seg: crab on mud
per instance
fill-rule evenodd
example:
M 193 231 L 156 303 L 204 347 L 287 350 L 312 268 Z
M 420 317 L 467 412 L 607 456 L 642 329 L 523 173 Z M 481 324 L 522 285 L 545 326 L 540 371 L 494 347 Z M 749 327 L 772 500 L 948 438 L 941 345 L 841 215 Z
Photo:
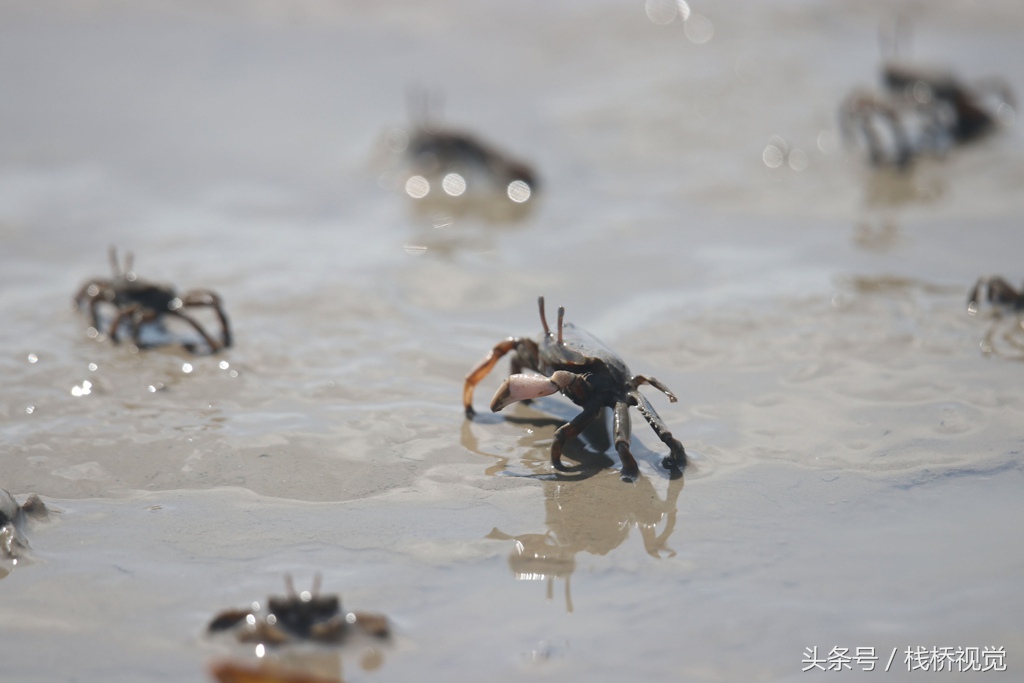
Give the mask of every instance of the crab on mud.
M 671 453 L 662 460 L 662 467 L 676 472 L 686 466 L 687 458 L 684 448 L 673 436 L 647 399 L 638 390 L 641 385 L 648 384 L 663 392 L 674 403 L 677 398 L 666 386 L 653 377 L 632 374 L 622 359 L 590 334 L 564 321 L 564 307 L 558 308 L 557 333 L 550 330 L 545 316 L 544 297 L 538 299 L 543 334 L 538 340 L 522 337 L 511 337 L 499 343 L 470 371 L 465 380 L 463 398 L 466 416 L 471 419 L 475 414 L 472 404 L 474 388 L 491 370 L 501 357 L 511 352 L 511 374 L 501 385 L 491 401 L 491 410 L 496 412 L 513 403 L 560 392 L 584 409 L 574 419 L 556 430 L 551 450 L 551 463 L 558 471 L 570 471 L 561 461 L 562 449 L 566 441 L 577 436 L 600 416 L 604 407 L 613 409 L 613 432 L 615 447 L 622 461 L 621 479 L 632 483 L 639 475 L 638 464 L 629 449 L 631 436 L 630 407 L 637 408 Z M 521 370 L 531 370 L 542 375 L 522 374 Z
M 314 579 L 312 590 L 299 593 L 295 589 L 290 575 L 285 577 L 288 594 L 284 596 L 269 596 L 264 610 L 255 602 L 250 610 L 230 609 L 217 614 L 207 627 L 210 633 L 234 630 L 240 641 L 261 643 L 265 645 L 281 645 L 296 641 L 310 641 L 331 644 L 341 644 L 354 630 L 382 639 L 390 637 L 390 627 L 386 616 L 380 614 L 361 612 L 342 613 L 339 595 L 319 595 L 320 578 L 319 573 Z
M 120 325 L 127 323 L 130 327 L 133 343 L 140 348 L 140 333 L 144 325 L 160 325 L 166 315 L 182 319 L 195 330 L 203 340 L 211 353 L 230 346 L 232 342 L 230 327 L 219 296 L 210 290 L 202 289 L 188 291 L 179 296 L 172 287 L 148 282 L 140 279 L 132 269 L 132 253 L 128 253 L 123 267 L 119 264 L 116 249 L 111 246 L 109 254 L 113 275 L 112 279 L 95 279 L 85 282 L 74 297 L 75 307 L 80 310 L 88 308 L 92 327 L 100 333 L 100 305 L 113 306 L 114 312 L 107 335 L 117 344 Z M 212 308 L 218 317 L 222 332 L 220 341 L 215 340 L 196 320 L 186 313 L 184 309 L 201 307 Z M 187 350 L 194 351 L 194 344 L 184 344 Z

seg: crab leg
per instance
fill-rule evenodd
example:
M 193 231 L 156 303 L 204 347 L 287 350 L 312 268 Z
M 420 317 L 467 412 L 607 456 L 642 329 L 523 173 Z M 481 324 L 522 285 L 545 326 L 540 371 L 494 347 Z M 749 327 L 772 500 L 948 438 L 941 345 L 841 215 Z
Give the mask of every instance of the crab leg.
M 199 324 L 198 322 L 186 314 L 178 310 L 168 311 L 168 315 L 173 315 L 178 317 L 192 326 L 200 335 L 213 353 L 222 348 Z
M 98 332 L 100 332 L 99 319 L 99 305 L 102 301 L 99 296 L 90 298 L 89 307 L 92 325 L 93 328 Z
M 687 462 L 687 456 L 681 443 L 675 439 L 663 421 L 646 398 L 636 390 L 629 395 L 636 399 L 638 409 L 662 442 L 669 448 L 671 454 L 662 459 L 662 466 L 667 469 L 684 468 Z
M 635 390 L 640 386 L 644 384 L 650 385 L 662 392 L 669 398 L 670 402 L 677 402 L 677 398 L 672 391 L 668 389 L 665 385 L 655 378 L 642 375 L 635 375 L 630 382 L 631 387 Z
M 592 403 L 587 405 L 581 413 L 568 423 L 562 426 L 555 432 L 551 450 L 551 461 L 554 468 L 560 471 L 570 471 L 561 463 L 562 446 L 568 440 L 576 437 L 600 415 L 602 407 L 601 403 Z
M 628 412 L 629 404 L 620 401 L 616 403 L 614 409 L 613 430 L 616 450 L 619 454 L 622 465 L 620 478 L 629 483 L 635 482 L 639 474 L 637 462 L 629 450 L 631 435 L 631 422 Z
M 209 290 L 194 290 L 187 293 L 184 297 L 183 302 L 185 306 L 195 307 L 198 306 L 207 306 L 213 308 L 222 326 L 223 346 L 225 348 L 232 346 L 232 337 L 229 323 L 226 315 L 223 309 L 220 297 L 215 293 Z
M 115 344 L 119 342 L 118 337 L 118 329 L 123 319 L 127 317 L 132 321 L 133 338 L 137 339 L 138 333 L 138 325 L 134 318 L 134 316 L 139 309 L 139 305 L 133 305 L 119 311 L 112 321 L 109 332 L 110 339 Z

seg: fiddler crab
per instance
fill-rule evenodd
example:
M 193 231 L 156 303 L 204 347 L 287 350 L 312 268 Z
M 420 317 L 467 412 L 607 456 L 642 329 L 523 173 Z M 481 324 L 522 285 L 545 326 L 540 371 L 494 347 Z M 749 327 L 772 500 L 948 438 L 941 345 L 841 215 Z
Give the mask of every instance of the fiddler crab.
M 285 577 L 288 595 L 268 597 L 265 609 L 255 602 L 250 609 L 229 609 L 215 616 L 206 629 L 211 633 L 233 630 L 240 641 L 259 643 L 268 646 L 282 645 L 293 642 L 308 641 L 330 644 L 340 644 L 355 631 L 381 639 L 390 637 L 390 627 L 387 617 L 381 614 L 362 612 L 342 613 L 339 595 L 319 595 L 321 577 L 318 573 L 314 579 L 312 591 L 296 592 L 290 575 Z
M 132 269 L 132 253 L 127 253 L 123 267 L 119 264 L 116 249 L 111 246 L 109 256 L 113 275 L 112 279 L 93 279 L 83 284 L 74 298 L 75 307 L 80 310 L 87 308 L 93 329 L 100 333 L 100 306 L 109 306 L 115 310 L 107 334 L 113 343 L 118 343 L 121 324 L 128 324 L 134 345 L 141 348 L 140 334 L 145 325 L 162 325 L 164 317 L 171 316 L 182 320 L 195 330 L 212 353 L 230 346 L 232 342 L 230 327 L 219 296 L 211 290 L 197 289 L 178 295 L 171 286 L 152 283 L 140 279 Z M 218 341 L 192 317 L 184 311 L 190 308 L 212 308 L 221 324 L 221 337 Z M 182 343 L 188 351 L 195 352 L 195 344 Z
M 984 300 L 997 309 L 1013 311 L 1024 311 L 1024 285 L 1019 292 L 1002 277 L 996 276 L 980 278 L 970 292 L 968 299 L 968 312 L 972 315 L 976 314 Z
M 847 141 L 860 142 L 866 147 L 872 166 L 890 165 L 905 170 L 915 157 L 928 152 L 941 154 L 954 146 L 974 141 L 995 130 L 1000 120 L 1011 116 L 1016 103 L 1008 85 L 991 77 L 968 85 L 950 72 L 928 69 L 896 62 L 886 62 L 882 69 L 883 92 L 856 89 L 841 105 L 839 116 L 840 127 Z
M 613 409 L 613 433 L 615 446 L 622 463 L 621 480 L 633 483 L 639 475 L 638 465 L 630 451 L 631 427 L 629 408 L 636 407 L 671 453 L 662 460 L 662 466 L 671 471 L 681 470 L 688 461 L 682 444 L 674 438 L 651 404 L 637 389 L 646 383 L 661 391 L 674 403 L 677 397 L 657 379 L 642 375 L 633 375 L 622 359 L 590 334 L 570 323 L 564 323 L 564 307 L 558 307 L 557 332 L 550 331 L 545 315 L 544 298 L 540 296 L 538 303 L 543 333 L 538 340 L 522 337 L 511 337 L 499 343 L 470 371 L 465 380 L 463 396 L 465 415 L 471 420 L 475 414 L 472 404 L 475 386 L 489 373 L 500 358 L 511 352 L 511 374 L 501 385 L 490 402 L 491 411 L 496 412 L 511 404 L 560 392 L 584 410 L 573 419 L 556 430 L 551 449 L 551 464 L 558 471 L 570 471 L 561 461 L 563 444 L 576 437 L 600 416 L 604 407 Z M 539 374 L 524 374 L 522 370 L 529 370 Z
M 421 126 L 410 136 L 406 153 L 412 167 L 417 174 L 414 178 L 421 178 L 428 184 L 431 177 L 440 179 L 442 189 L 450 196 L 458 196 L 466 190 L 467 180 L 476 177 L 484 178 L 497 187 L 503 188 L 508 198 L 517 203 L 527 202 L 537 187 L 537 179 L 533 170 L 526 164 L 510 157 L 470 134 L 431 127 Z M 407 191 L 414 195 L 424 190 L 409 184 Z
M 406 194 L 417 200 L 439 199 L 450 208 L 469 199 L 467 205 L 499 199 L 525 209 L 538 188 L 538 176 L 528 164 L 507 154 L 475 135 L 452 129 L 439 123 L 437 113 L 441 108 L 440 97 L 435 93 L 409 91 L 407 98 L 412 124 L 409 130 L 395 128 L 386 135 L 386 142 L 391 151 L 400 154 L 402 180 Z

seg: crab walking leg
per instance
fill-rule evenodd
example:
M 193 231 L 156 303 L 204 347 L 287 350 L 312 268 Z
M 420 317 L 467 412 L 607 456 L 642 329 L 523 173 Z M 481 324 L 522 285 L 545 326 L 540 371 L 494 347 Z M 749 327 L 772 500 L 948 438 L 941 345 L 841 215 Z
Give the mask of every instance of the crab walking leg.
M 562 448 L 566 441 L 576 437 L 600 415 L 603 406 L 599 403 L 591 403 L 584 407 L 584 410 L 571 421 L 561 427 L 555 432 L 551 450 L 551 461 L 554 468 L 560 471 L 569 471 L 561 461 Z
M 489 373 L 500 358 L 516 348 L 521 340 L 511 337 L 494 346 L 490 352 L 468 373 L 465 380 L 463 398 L 466 417 L 472 418 L 475 412 L 472 406 L 473 395 L 475 386 Z
M 637 408 L 663 443 L 667 445 L 671 453 L 662 460 L 662 466 L 668 469 L 677 468 L 681 469 L 687 465 L 687 456 L 681 443 L 675 439 L 665 424 L 646 398 L 636 390 L 630 394 L 637 400 Z
M 201 289 L 203 290 L 194 290 L 186 294 L 183 300 L 184 305 L 192 307 L 203 306 L 207 306 L 214 309 L 222 327 L 223 347 L 226 348 L 232 346 L 232 337 L 228 320 L 223 308 L 220 297 L 215 293 L 209 290 Z
M 640 385 L 647 384 L 657 389 L 666 395 L 671 403 L 677 402 L 677 398 L 672 391 L 668 389 L 665 385 L 655 378 L 643 375 L 635 375 L 630 382 L 632 388 L 636 390 Z
M 139 309 L 139 305 L 133 305 L 119 311 L 112 320 L 109 332 L 109 336 L 111 340 L 115 344 L 119 342 L 118 335 L 118 329 L 122 321 L 127 318 L 131 321 L 133 332 L 133 339 L 137 338 L 138 328 L 138 324 L 134 318 Z
M 140 309 L 131 316 L 132 334 L 132 340 L 137 348 L 141 348 L 140 339 L 142 326 L 157 321 L 157 316 L 152 313 L 148 313 L 144 310 Z
M 222 348 L 221 345 L 214 341 L 210 335 L 199 325 L 197 321 L 179 310 L 168 312 L 169 315 L 173 315 L 178 317 L 191 325 L 202 338 L 212 353 Z
M 639 474 L 638 464 L 629 449 L 631 437 L 631 421 L 628 413 L 629 405 L 621 401 L 616 403 L 614 408 L 613 431 L 616 449 L 619 454 L 622 465 L 620 478 L 629 483 L 635 482 Z
M 907 133 L 904 126 L 895 112 L 888 112 L 887 117 L 890 122 L 897 152 L 896 161 L 898 168 L 905 169 L 910 162 L 913 153 L 913 149 Z
M 92 327 L 98 332 L 100 332 L 99 317 L 99 305 L 101 301 L 98 296 L 91 299 L 89 305 Z

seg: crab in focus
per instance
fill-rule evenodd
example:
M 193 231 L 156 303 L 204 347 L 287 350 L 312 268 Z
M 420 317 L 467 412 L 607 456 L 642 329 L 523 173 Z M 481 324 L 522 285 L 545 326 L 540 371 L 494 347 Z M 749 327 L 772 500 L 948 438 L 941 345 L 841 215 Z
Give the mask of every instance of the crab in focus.
M 140 333 L 146 325 L 162 325 L 165 317 L 170 316 L 183 320 L 197 332 L 212 353 L 230 346 L 232 342 L 230 327 L 219 296 L 210 290 L 196 289 L 178 295 L 171 286 L 152 283 L 140 279 L 132 269 L 132 253 L 127 253 L 123 267 L 119 264 L 116 249 L 111 246 L 109 256 L 113 275 L 112 279 L 93 279 L 83 284 L 74 297 L 74 305 L 79 311 L 87 307 L 93 329 L 100 333 L 100 306 L 113 307 L 114 313 L 108 329 L 108 335 L 113 343 L 118 343 L 121 324 L 128 325 L 134 345 L 141 348 Z M 212 308 L 221 324 L 221 340 L 216 340 L 192 317 L 184 311 L 191 308 Z M 195 351 L 194 344 L 184 343 L 185 349 Z
M 463 399 L 466 416 L 471 419 L 475 414 L 472 403 L 475 386 L 488 374 L 500 358 L 511 352 L 511 374 L 501 385 L 491 401 L 491 410 L 496 412 L 513 403 L 560 392 L 584 410 L 573 419 L 556 430 L 551 449 L 551 466 L 560 471 L 569 471 L 561 459 L 564 442 L 577 436 L 600 416 L 604 407 L 613 409 L 613 438 L 622 464 L 621 480 L 634 482 L 639 474 L 638 464 L 630 451 L 631 427 L 629 408 L 636 407 L 671 453 L 662 460 L 662 466 L 673 471 L 681 470 L 688 461 L 682 444 L 674 438 L 651 404 L 637 389 L 646 383 L 661 391 L 673 402 L 677 400 L 675 395 L 657 379 L 643 375 L 633 375 L 622 359 L 590 334 L 564 321 L 564 306 L 558 309 L 557 332 L 550 331 L 545 315 L 544 298 L 540 296 L 538 303 L 543 333 L 538 340 L 522 337 L 511 337 L 497 344 L 467 375 L 464 386 Z M 540 374 L 523 374 L 522 370 L 530 370 Z
M 390 627 L 386 616 L 380 614 L 361 612 L 342 613 L 339 595 L 319 595 L 320 579 L 319 573 L 315 578 L 311 591 L 296 592 L 291 576 L 285 576 L 288 595 L 268 597 L 265 608 L 254 602 L 251 609 L 230 609 L 217 614 L 206 628 L 211 633 L 233 630 L 240 641 L 275 646 L 297 641 L 310 641 L 328 644 L 339 644 L 355 631 L 383 639 L 390 637 Z

